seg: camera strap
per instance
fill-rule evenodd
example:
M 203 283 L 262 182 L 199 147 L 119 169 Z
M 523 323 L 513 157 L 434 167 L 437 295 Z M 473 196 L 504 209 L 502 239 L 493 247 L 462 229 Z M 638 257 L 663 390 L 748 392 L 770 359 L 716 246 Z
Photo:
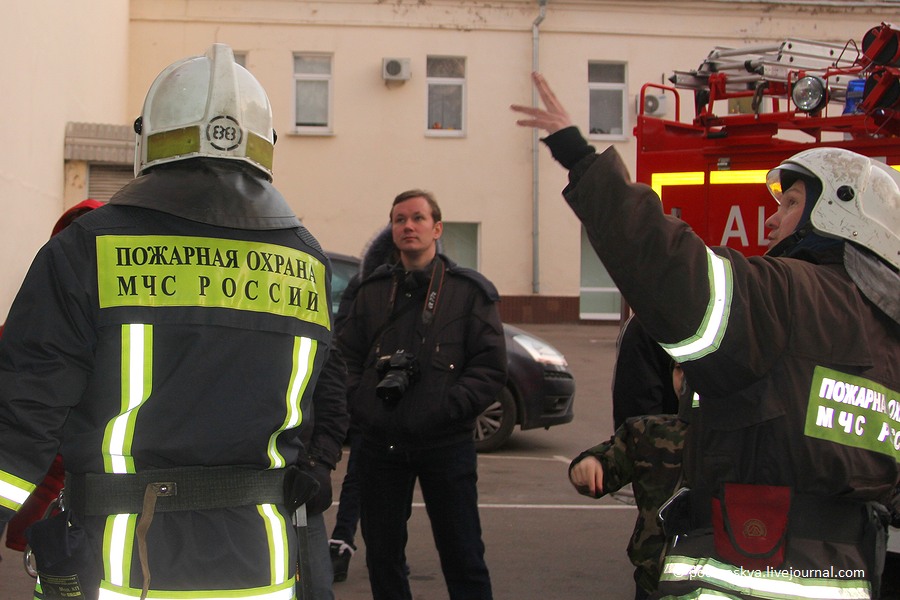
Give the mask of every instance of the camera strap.
M 442 260 L 438 257 L 436 257 L 433 264 L 431 277 L 422 312 L 422 322 L 426 327 L 430 325 L 433 320 L 443 286 L 444 279 L 446 268 Z M 438 267 L 439 269 L 439 278 L 435 276 L 438 275 Z
M 421 321 L 425 328 L 421 336 L 423 343 L 430 331 L 439 302 L 445 278 L 446 268 L 442 259 L 437 255 L 432 264 L 431 275 L 428 289 L 426 293 L 421 315 Z M 395 306 L 402 278 L 395 275 L 393 279 L 388 305 L 388 317 L 375 333 L 372 338 L 376 345 L 376 354 L 381 353 L 381 342 L 380 338 L 383 332 L 402 315 L 415 306 L 415 302 L 408 302 L 399 307 L 395 312 Z

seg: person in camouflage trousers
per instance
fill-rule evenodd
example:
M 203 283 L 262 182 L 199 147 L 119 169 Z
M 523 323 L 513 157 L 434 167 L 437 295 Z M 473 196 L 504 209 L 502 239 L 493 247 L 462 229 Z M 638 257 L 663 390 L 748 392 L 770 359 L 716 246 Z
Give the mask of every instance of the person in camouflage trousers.
M 628 557 L 635 566 L 636 600 L 647 598 L 655 591 L 658 585 L 666 539 L 657 517 L 659 509 L 673 494 L 682 483 L 682 456 L 693 394 L 684 382 L 680 367 L 673 365 L 673 383 L 679 395 L 679 413 L 638 416 L 627 419 L 609 440 L 584 451 L 572 461 L 569 467 L 569 479 L 579 493 L 596 499 L 614 492 L 631 483 L 639 513 L 627 549 Z

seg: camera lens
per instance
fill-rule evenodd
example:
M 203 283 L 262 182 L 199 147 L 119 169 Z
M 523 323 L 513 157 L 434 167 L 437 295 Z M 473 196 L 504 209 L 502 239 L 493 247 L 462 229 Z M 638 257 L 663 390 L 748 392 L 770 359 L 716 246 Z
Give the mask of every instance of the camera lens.
M 390 370 L 385 375 L 381 382 L 376 385 L 376 394 L 382 401 L 389 402 L 397 402 L 405 392 L 409 382 L 406 372 L 402 370 Z

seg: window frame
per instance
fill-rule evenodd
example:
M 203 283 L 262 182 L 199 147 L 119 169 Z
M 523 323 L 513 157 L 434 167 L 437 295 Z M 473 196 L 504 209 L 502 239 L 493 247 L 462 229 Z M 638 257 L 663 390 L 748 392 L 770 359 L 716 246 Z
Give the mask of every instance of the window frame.
M 467 74 L 468 58 L 464 56 L 444 55 L 427 55 L 426 60 L 426 86 L 425 109 L 425 136 L 430 137 L 444 137 L 457 138 L 466 137 L 467 123 Z M 455 85 L 460 87 L 461 92 L 460 121 L 460 129 L 439 129 L 431 128 L 431 122 L 429 112 L 431 101 L 431 93 L 432 85 Z M 427 75 L 427 63 L 429 59 L 461 59 L 463 63 L 463 74 L 462 78 L 452 77 L 431 77 Z
M 463 240 L 470 241 L 474 244 L 466 249 L 471 251 L 471 253 L 474 258 L 474 264 L 470 264 L 464 259 L 467 257 L 459 256 L 457 252 L 452 252 L 453 248 L 451 247 L 446 248 L 444 253 L 455 262 L 461 266 L 471 268 L 480 272 L 481 262 L 482 234 L 482 222 L 478 221 L 451 221 L 443 220 L 443 226 L 444 232 L 440 240 L 445 242 L 445 240 L 450 238 L 447 236 L 452 236 L 457 240 Z M 472 239 L 459 234 L 465 231 L 467 233 L 473 233 Z
M 334 54 L 327 52 L 303 51 L 296 51 L 292 53 L 293 71 L 292 133 L 299 135 L 332 135 L 334 130 L 333 117 L 334 79 Z M 319 82 L 323 81 L 327 82 L 326 124 L 322 126 L 316 125 L 297 125 L 298 116 L 297 112 L 298 102 L 298 84 L 303 81 L 310 82 Z M 312 73 L 297 73 L 296 68 L 296 59 L 302 57 L 329 58 L 329 70 L 328 74 Z
M 588 140 L 625 141 L 629 139 L 627 134 L 628 124 L 628 63 L 624 61 L 596 60 L 588 60 L 587 84 L 588 120 L 586 129 Z M 591 96 L 593 91 L 619 91 L 621 95 L 621 133 L 597 133 L 591 132 Z M 602 65 L 622 66 L 622 82 L 590 82 L 590 71 L 591 65 Z

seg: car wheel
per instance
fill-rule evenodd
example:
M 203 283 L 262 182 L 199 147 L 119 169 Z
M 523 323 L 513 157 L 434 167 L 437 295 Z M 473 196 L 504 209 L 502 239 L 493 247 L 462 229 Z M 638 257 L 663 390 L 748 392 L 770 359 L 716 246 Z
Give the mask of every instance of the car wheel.
M 512 434 L 517 418 L 517 410 L 515 401 L 511 392 L 508 388 L 504 387 L 495 401 L 476 419 L 475 438 L 476 451 L 485 453 L 494 451 L 503 446 Z

